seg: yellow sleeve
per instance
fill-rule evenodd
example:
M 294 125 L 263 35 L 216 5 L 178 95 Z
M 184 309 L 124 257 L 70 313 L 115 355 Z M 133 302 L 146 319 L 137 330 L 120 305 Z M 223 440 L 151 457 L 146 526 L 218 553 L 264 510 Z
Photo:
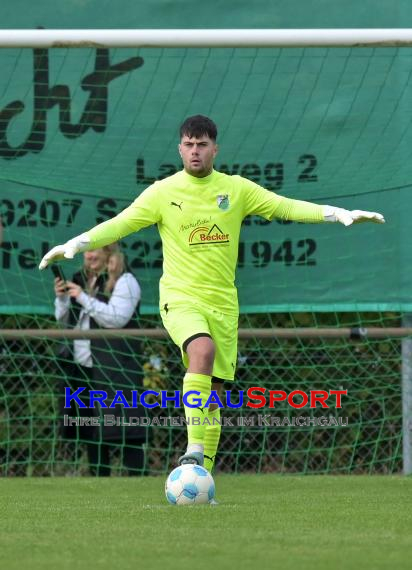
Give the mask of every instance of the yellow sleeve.
M 253 215 L 258 215 L 268 220 L 277 218 L 285 220 L 290 220 L 311 223 L 318 223 L 324 221 L 323 206 L 309 202 L 286 198 L 264 188 L 251 181 L 241 178 L 242 189 L 245 197 L 245 202 L 244 216 Z
M 317 223 L 324 222 L 323 206 L 309 202 L 281 197 L 281 200 L 278 204 L 271 219 L 277 218 L 285 220 L 291 220 L 299 222 L 312 223 Z
M 87 232 L 90 241 L 91 249 L 96 249 L 115 242 L 130 234 L 150 225 L 158 223 L 161 219 L 159 210 L 158 189 L 155 184 L 143 191 L 133 203 L 113 218 L 102 223 L 96 226 Z

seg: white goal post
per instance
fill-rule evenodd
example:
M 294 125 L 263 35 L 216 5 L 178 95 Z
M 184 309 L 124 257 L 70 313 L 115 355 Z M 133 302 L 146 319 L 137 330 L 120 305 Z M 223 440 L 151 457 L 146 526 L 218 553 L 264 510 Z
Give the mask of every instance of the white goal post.
M 256 48 L 263 47 L 401 47 L 412 46 L 412 28 L 364 29 L 356 29 L 47 29 L 18 29 L 0 30 L 0 47 L 56 48 L 63 47 L 103 47 L 107 48 L 124 47 L 250 47 Z

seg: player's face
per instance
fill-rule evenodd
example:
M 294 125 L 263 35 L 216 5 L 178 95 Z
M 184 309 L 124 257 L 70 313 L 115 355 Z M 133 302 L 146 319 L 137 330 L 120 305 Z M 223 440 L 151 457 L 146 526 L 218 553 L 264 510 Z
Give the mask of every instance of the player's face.
M 204 135 L 199 138 L 184 135 L 179 145 L 179 152 L 183 162 L 184 168 L 190 175 L 197 177 L 204 177 L 208 175 L 212 172 L 214 159 L 217 153 L 217 146 L 215 142 L 210 139 L 208 135 Z

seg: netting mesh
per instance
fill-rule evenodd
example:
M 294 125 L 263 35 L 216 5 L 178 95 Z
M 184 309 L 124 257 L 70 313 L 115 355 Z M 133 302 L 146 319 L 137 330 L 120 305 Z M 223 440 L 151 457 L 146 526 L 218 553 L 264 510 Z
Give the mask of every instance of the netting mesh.
M 408 283 L 410 263 L 399 243 L 408 239 L 402 217 L 409 199 L 411 134 L 409 107 L 412 57 L 410 48 L 344 49 L 238 49 L 3 49 L 0 58 L 3 71 L 0 98 L 0 150 L 2 191 L 0 212 L 5 230 L 1 253 L 0 287 L 9 293 L 2 297 L 2 311 L 50 314 L 53 297 L 50 274 L 35 271 L 39 259 L 55 242 L 68 239 L 119 212 L 153 181 L 172 174 L 182 167 L 177 152 L 178 128 L 186 116 L 200 112 L 212 116 L 219 127 L 217 169 L 232 174 L 240 174 L 271 190 L 299 199 L 382 212 L 394 223 L 384 228 L 355 228 L 344 234 L 335 227 L 272 222 L 256 218 L 246 220 L 242 232 L 238 276 L 241 305 L 248 312 L 260 311 L 351 310 L 372 311 L 410 309 L 409 291 L 399 284 Z M 157 310 L 157 285 L 161 270 L 161 246 L 156 229 L 150 228 L 123 241 L 131 266 L 143 287 L 142 310 L 154 314 Z M 370 285 L 370 266 L 374 266 L 374 283 Z M 76 268 L 76 262 L 67 265 L 68 275 Z M 255 273 L 253 284 L 249 278 L 251 268 Z
M 348 390 L 348 395 L 343 397 L 341 410 L 333 407 L 328 410 L 303 408 L 295 410 L 285 402 L 276 403 L 276 408 L 224 410 L 223 416 L 233 423 L 223 427 L 217 466 L 218 471 L 243 472 L 350 473 L 393 473 L 402 470 L 402 413 L 400 375 L 401 359 L 401 340 L 388 338 L 383 340 L 315 339 L 263 339 L 240 340 L 238 376 L 234 392 L 253 386 L 286 390 Z M 2 475 L 88 474 L 87 438 L 66 439 L 59 435 L 59 400 L 62 396 L 57 389 L 60 371 L 55 354 L 57 342 L 41 340 L 33 341 L 4 341 L 1 348 L 0 449 L 2 457 Z M 183 372 L 179 353 L 170 341 L 145 339 L 143 354 L 138 358 L 145 372 L 144 388 L 156 390 L 167 389 L 170 395 L 181 387 Z M 145 462 L 135 473 L 164 473 L 173 466 L 186 445 L 186 430 L 184 426 L 161 425 L 148 427 L 144 444 Z M 281 315 L 244 315 L 241 319 L 241 326 L 276 326 L 329 325 L 342 319 L 341 315 L 285 314 Z M 347 315 L 343 316 L 346 325 L 367 326 L 375 325 L 399 326 L 399 316 L 395 314 L 375 315 Z M 293 426 L 293 417 L 343 417 L 346 426 Z M 129 445 L 136 450 L 142 446 L 118 441 L 108 444 L 114 454 L 111 460 L 113 474 L 126 473 L 122 460 L 122 447 Z M 165 409 L 155 408 L 146 413 L 152 424 L 155 417 L 183 417 L 185 412 L 171 408 Z M 1 323 L 8 328 L 14 324 L 30 328 L 39 319 L 20 318 L 17 324 L 9 317 Z M 238 425 L 241 416 L 253 421 L 254 425 Z M 284 425 L 267 425 L 276 416 Z M 156 319 L 150 318 L 147 324 L 159 324 Z M 44 320 L 42 326 L 49 326 L 51 322 Z
M 1 186 L 0 212 L 4 233 L 0 260 L 1 328 L 53 328 L 53 275 L 36 269 L 41 256 L 53 246 L 116 214 L 148 185 L 181 169 L 176 150 L 178 127 L 186 116 L 200 112 L 211 116 L 218 123 L 220 151 L 215 167 L 223 172 L 245 176 L 273 191 L 297 198 L 383 212 L 392 223 L 385 228 L 353 228 L 343 234 L 341 228 L 265 221 L 254 217 L 245 220 L 240 240 L 238 279 L 243 327 L 399 326 L 402 313 L 411 309 L 409 285 L 412 279 L 410 253 L 402 244 L 409 242 L 412 55 L 410 48 L 346 49 L 121 49 L 1 50 L 0 129 Z M 264 471 L 310 473 L 393 473 L 401 469 L 401 341 L 397 339 L 256 339 L 240 341 L 236 391 L 256 386 L 286 390 L 349 390 L 342 409 L 293 409 L 283 402 L 267 413 L 285 422 L 279 426 L 259 425 L 261 410 L 248 410 L 246 415 L 255 425 L 236 425 L 245 408 L 223 414 L 235 424 L 224 426 L 216 469 L 223 471 Z M 91 452 L 100 466 L 111 465 L 113 474 L 161 473 L 170 468 L 186 446 L 185 427 L 154 426 L 144 431 L 144 439 L 106 442 L 104 451 L 89 431 L 68 438 L 61 434 L 62 367 L 58 341 L 39 339 L 0 342 L 0 468 L 3 475 L 87 474 Z M 161 243 L 154 227 L 124 240 L 121 245 L 142 288 L 142 326 L 157 327 L 158 282 L 162 263 Z M 170 342 L 145 339 L 135 364 L 143 370 L 145 388 L 179 390 L 183 373 L 179 352 Z M 347 418 L 348 426 L 287 426 L 297 414 L 307 417 Z M 153 409 L 147 416 L 174 415 L 173 410 Z M 64 265 L 68 277 L 79 265 L 77 260 Z M 130 466 L 130 455 L 140 460 Z

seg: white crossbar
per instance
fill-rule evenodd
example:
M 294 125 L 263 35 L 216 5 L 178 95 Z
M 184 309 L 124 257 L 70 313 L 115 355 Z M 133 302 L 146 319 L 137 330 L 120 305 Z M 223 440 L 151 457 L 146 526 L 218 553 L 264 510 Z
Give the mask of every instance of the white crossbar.
M 387 46 L 404 47 L 412 45 L 412 28 L 380 29 L 358 29 L 149 29 L 38 29 L 34 30 L 20 29 L 0 30 L 0 47 L 27 47 L 31 48 L 76 47 L 199 47 L 364 47 Z

